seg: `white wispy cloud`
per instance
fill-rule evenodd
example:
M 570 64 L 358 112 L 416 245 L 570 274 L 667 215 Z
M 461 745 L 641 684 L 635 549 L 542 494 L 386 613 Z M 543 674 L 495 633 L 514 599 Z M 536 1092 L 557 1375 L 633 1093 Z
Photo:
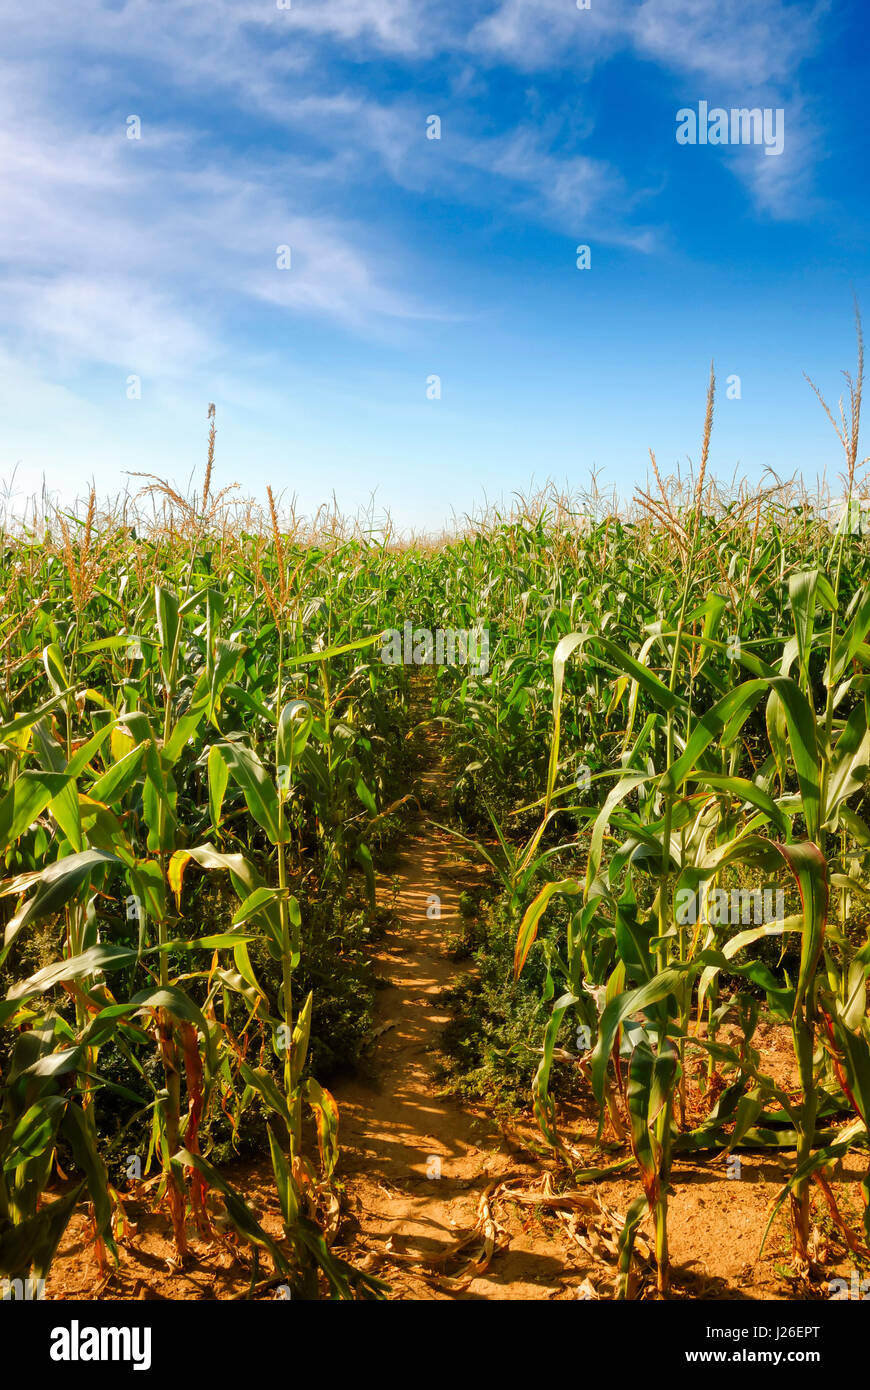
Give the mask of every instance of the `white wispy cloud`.
M 394 52 L 412 55 L 431 45 L 434 25 L 440 16 L 443 25 L 447 7 L 422 0 L 332 0 L 325 4 L 320 0 L 293 0 L 292 11 L 285 11 L 294 30 L 340 40 L 347 43 L 364 40 Z
M 728 163 L 749 188 L 759 209 L 773 216 L 795 216 L 807 211 L 812 203 L 811 182 L 821 143 L 817 120 L 800 89 L 800 66 L 817 49 L 830 0 L 803 5 L 775 0 L 734 0 L 726 6 L 715 0 L 616 0 L 581 11 L 561 0 L 504 0 L 471 30 L 470 43 L 489 62 L 508 62 L 527 72 L 579 64 L 582 71 L 623 51 L 656 63 L 661 69 L 683 80 L 679 89 L 685 99 L 709 101 L 711 105 L 781 107 L 786 110 L 787 144 L 782 158 L 764 158 L 762 150 L 734 151 Z
M 531 124 L 520 125 L 504 135 L 475 140 L 459 138 L 450 142 L 458 178 L 464 169 L 474 169 L 475 179 L 484 181 L 477 194 L 495 205 L 502 204 L 529 221 L 542 223 L 570 237 L 591 238 L 648 252 L 654 244 L 655 234 L 652 228 L 634 224 L 633 217 L 639 197 L 631 192 L 621 172 L 610 162 L 583 155 L 568 155 L 553 150 L 558 126 L 548 129 L 546 122 L 542 128 Z M 494 182 L 502 187 L 493 190 Z
M 483 72 L 500 63 L 521 71 L 582 70 L 624 51 L 649 59 L 712 101 L 786 105 L 786 151 L 774 160 L 753 149 L 724 153 L 763 211 L 787 216 L 806 208 L 819 141 L 813 114 L 797 86 L 800 63 L 815 45 L 824 5 L 798 6 L 778 0 L 611 0 L 582 12 L 567 0 L 328 0 L 293 0 L 289 11 L 265 0 L 180 0 L 82 0 L 74 9 L 34 0 L 5 16 L 0 88 L 0 280 L 5 330 L 63 355 L 164 374 L 219 358 L 228 315 L 237 301 L 256 301 L 293 316 L 326 317 L 357 333 L 458 315 L 427 302 L 410 252 L 392 242 L 377 214 L 356 212 L 355 192 L 386 180 L 404 190 L 450 199 L 574 234 L 650 251 L 658 234 L 636 220 L 644 199 L 596 141 L 579 154 L 554 120 L 520 120 L 500 131 L 477 127 L 474 108 Z M 436 150 L 424 142 L 426 59 L 447 52 L 465 65 L 453 81 L 454 109 L 447 117 L 449 135 Z M 198 99 L 207 113 L 220 106 L 286 133 L 286 152 L 244 150 L 197 112 Z M 366 59 L 386 56 L 411 64 L 411 87 L 379 94 L 366 79 Z M 126 111 L 142 116 L 143 140 L 127 141 L 122 125 Z M 293 272 L 276 269 L 276 247 L 292 245 Z
M 521 71 L 548 70 L 553 64 L 585 67 L 596 63 L 625 43 L 628 5 L 622 0 L 612 0 L 609 4 L 592 5 L 589 10 L 579 11 L 575 4 L 559 0 L 502 0 L 470 27 L 467 44 L 471 50 L 485 58 L 507 62 Z
M 0 286 L 6 331 L 26 332 L 47 345 L 94 361 L 130 365 L 128 369 L 169 373 L 219 352 L 221 306 L 237 297 L 267 300 L 300 314 L 327 316 L 356 329 L 390 319 L 440 317 L 442 311 L 392 283 L 391 248 L 349 219 L 303 211 L 292 190 L 322 178 L 322 171 L 272 156 L 253 159 L 215 149 L 183 129 L 161 127 L 144 116 L 142 140 L 128 140 L 121 117 L 109 129 L 89 130 L 69 112 L 55 110 L 0 72 L 0 164 L 6 193 L 0 204 Z M 292 246 L 293 272 L 277 268 L 277 247 Z
M 619 50 L 631 49 L 671 70 L 696 73 L 712 80 L 741 81 L 752 87 L 767 82 L 788 82 L 818 41 L 822 22 L 830 7 L 829 0 L 803 5 L 776 0 L 731 0 L 727 5 L 715 0 L 615 0 L 582 11 L 562 0 L 501 0 L 470 29 L 469 46 L 494 58 L 506 59 L 522 70 L 600 60 Z
M 630 31 L 638 50 L 668 68 L 732 87 L 753 90 L 765 86 L 791 84 L 802 61 L 813 51 L 818 41 L 820 23 L 828 4 L 785 4 L 778 0 L 734 0 L 725 6 L 712 0 L 644 0 L 630 18 Z

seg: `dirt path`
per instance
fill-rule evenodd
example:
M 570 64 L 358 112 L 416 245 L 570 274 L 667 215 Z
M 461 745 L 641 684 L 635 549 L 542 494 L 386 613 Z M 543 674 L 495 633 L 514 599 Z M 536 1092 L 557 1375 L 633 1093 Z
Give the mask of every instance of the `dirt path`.
M 444 1254 L 463 1235 L 474 1230 L 480 1198 L 497 1180 L 515 1175 L 536 1191 L 551 1164 L 512 1144 L 486 1110 L 439 1096 L 435 1073 L 440 1037 L 450 1016 L 440 997 L 456 971 L 445 944 L 460 926 L 459 894 L 475 882 L 474 869 L 456 855 L 454 841 L 432 823 L 447 818 L 439 802 L 445 783 L 437 742 L 432 740 L 421 786 L 424 809 L 408 830 L 397 871 L 400 887 L 395 904 L 400 925 L 384 937 L 374 958 L 376 973 L 390 985 L 379 990 L 369 1073 L 333 1087 L 341 1111 L 341 1165 L 347 1221 L 342 1236 L 353 1259 L 389 1280 L 395 1298 L 512 1300 L 577 1299 L 592 1279 L 593 1297 L 612 1297 L 614 1242 L 628 1204 L 641 1192 L 636 1175 L 582 1188 L 592 1206 L 573 1233 L 531 1208 L 522 1211 L 500 1202 L 498 1211 L 510 1243 L 496 1253 L 486 1270 L 460 1287 L 423 1272 L 412 1257 Z M 808 1297 L 783 1281 L 781 1270 L 789 1259 L 784 1227 L 759 1260 L 760 1236 L 789 1164 L 772 1156 L 744 1154 L 737 1181 L 725 1161 L 675 1164 L 676 1189 L 671 1202 L 671 1243 L 676 1297 L 730 1299 Z M 788 1085 L 793 1063 L 787 1029 L 760 1029 L 759 1040 L 771 1072 L 784 1067 L 782 1083 Z M 595 1127 L 574 1114 L 576 1136 L 593 1144 Z M 601 1198 L 618 1221 L 608 1229 L 594 1206 Z M 830 1274 L 850 1276 L 850 1261 L 831 1259 Z M 440 898 L 440 919 L 426 915 L 432 894 Z M 519 1129 L 541 1145 L 534 1125 Z M 861 1176 L 857 1170 L 841 1175 L 854 1183 Z M 605 1243 L 589 1230 L 589 1215 Z M 454 1272 L 467 1256 L 445 1266 Z
M 444 1277 L 413 1258 L 448 1251 L 459 1237 L 474 1230 L 481 1196 L 495 1179 L 510 1175 L 533 1182 L 542 1172 L 525 1151 L 515 1152 L 499 1125 L 483 1110 L 439 1097 L 435 1077 L 437 1048 L 449 1015 L 440 997 L 457 970 L 444 944 L 460 925 L 459 895 L 476 880 L 474 870 L 455 855 L 455 842 L 432 824 L 444 786 L 438 739 L 430 739 L 418 791 L 424 809 L 408 827 L 396 873 L 400 888 L 394 899 L 392 876 L 380 878 L 379 899 L 396 909 L 400 924 L 381 938 L 372 963 L 379 980 L 371 1051 L 356 1077 L 331 1085 L 340 1109 L 340 1166 L 344 1216 L 337 1249 L 389 1281 L 394 1299 L 542 1299 L 574 1296 L 570 1284 L 580 1282 L 568 1252 L 525 1215 L 504 1219 L 510 1248 L 499 1250 L 486 1272 L 458 1286 L 454 1277 L 481 1248 L 480 1240 L 444 1266 Z M 203 1243 L 191 1229 L 192 1266 L 176 1268 L 167 1214 L 132 1196 L 126 1206 L 135 1226 L 107 1287 L 100 1284 L 84 1211 L 73 1216 L 48 1280 L 48 1298 L 120 1298 L 220 1299 L 243 1296 L 249 1278 L 229 1247 Z M 230 1175 L 269 1234 L 280 1235 L 278 1204 L 268 1161 L 237 1164 Z M 440 918 L 426 914 L 433 894 L 440 898 Z
M 390 984 L 378 991 L 373 1046 L 366 1075 L 332 1087 L 340 1108 L 342 1157 L 338 1176 L 346 1183 L 345 1205 L 355 1229 L 350 1242 L 355 1256 L 381 1271 L 399 1298 L 546 1299 L 565 1292 L 565 1276 L 578 1280 L 559 1245 L 538 1230 L 512 1230 L 510 1245 L 462 1290 L 424 1274 L 410 1262 L 414 1255 L 444 1254 L 460 1236 L 474 1229 L 480 1197 L 493 1180 L 508 1174 L 539 1178 L 541 1170 L 511 1151 L 510 1143 L 486 1112 L 440 1096 L 434 1076 L 436 1050 L 449 1015 L 439 997 L 457 970 L 444 945 L 459 926 L 459 892 L 474 881 L 474 871 L 456 858 L 453 840 L 432 823 L 432 811 L 423 809 L 410 829 L 396 873 L 401 886 L 394 904 L 401 924 L 382 939 L 374 959 L 376 973 Z M 422 803 L 436 806 L 442 782 L 436 745 L 421 783 Z M 440 918 L 428 916 L 433 895 L 440 899 Z M 459 1257 L 448 1266 L 454 1274 L 465 1258 Z
M 488 1110 L 439 1095 L 437 1054 L 449 1013 L 442 995 L 458 970 L 446 947 L 460 926 L 459 893 L 476 882 L 475 869 L 457 856 L 455 842 L 433 822 L 446 818 L 440 801 L 446 782 L 437 738 L 428 739 L 419 791 L 423 809 L 407 828 L 396 872 L 399 890 L 394 901 L 391 877 L 383 876 L 378 889 L 382 903 L 396 908 L 398 923 L 379 942 L 372 961 L 379 980 L 371 1051 L 356 1076 L 331 1086 L 340 1108 L 342 1219 L 336 1250 L 389 1282 L 393 1299 L 504 1300 L 575 1299 L 592 1285 L 592 1297 L 612 1298 L 614 1242 L 627 1206 L 641 1191 L 635 1174 L 575 1191 L 558 1219 L 543 1214 L 540 1197 L 550 1163 L 522 1145 L 527 1138 L 540 1151 L 540 1139 L 531 1123 L 506 1134 Z M 744 1155 L 738 1182 L 723 1158 L 675 1164 L 670 1226 L 676 1297 L 768 1300 L 811 1296 L 782 1280 L 789 1247 L 783 1230 L 774 1233 L 761 1260 L 757 1248 L 774 1198 L 788 1169 L 788 1156 Z M 226 1242 L 204 1243 L 191 1231 L 194 1262 L 184 1271 L 175 1267 L 168 1215 L 137 1195 L 126 1204 L 135 1226 L 125 1243 L 120 1266 L 105 1286 L 100 1283 L 84 1210 L 73 1216 L 48 1281 L 48 1298 L 119 1298 L 220 1299 L 244 1297 L 251 1276 Z M 456 1279 L 482 1246 L 478 1238 L 464 1252 L 438 1264 L 459 1239 L 476 1231 L 483 1197 L 505 1179 L 517 1179 L 496 1204 L 500 1246 L 484 1271 Z M 270 1165 L 263 1159 L 236 1165 L 228 1175 L 271 1235 L 280 1236 L 280 1216 Z M 764 1066 L 786 1086 L 795 1084 L 787 1029 L 758 1029 Z M 862 1174 L 852 1159 L 833 1188 L 848 1207 Z M 566 1131 L 595 1145 L 595 1123 L 573 1112 L 562 1115 Z M 829 1274 L 850 1278 L 851 1260 L 841 1255 L 828 1263 Z M 440 916 L 428 915 L 434 896 L 440 901 Z

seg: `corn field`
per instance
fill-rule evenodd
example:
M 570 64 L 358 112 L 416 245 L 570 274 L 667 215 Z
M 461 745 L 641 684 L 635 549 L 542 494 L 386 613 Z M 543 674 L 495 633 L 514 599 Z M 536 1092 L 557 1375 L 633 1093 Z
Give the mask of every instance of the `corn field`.
M 863 479 L 859 439 L 863 360 L 833 423 L 844 451 L 843 506 L 832 508 L 792 487 L 722 488 L 707 466 L 716 398 L 712 376 L 700 455 L 690 477 L 654 481 L 622 512 L 600 497 L 543 496 L 436 540 L 413 542 L 344 525 L 332 514 L 304 526 L 270 495 L 264 512 L 213 489 L 215 420 L 202 489 L 189 498 L 151 477 L 134 503 L 42 512 L 4 528 L 0 641 L 0 1168 L 0 1276 L 48 1279 L 73 1215 L 85 1213 L 97 1287 L 107 1288 L 126 1258 L 129 1190 L 137 1188 L 166 1223 L 178 1269 L 196 1260 L 196 1246 L 231 1230 L 254 1297 L 279 1283 L 299 1299 L 390 1299 L 392 1279 L 335 1242 L 342 1167 L 340 1108 L 314 1063 L 331 1038 L 321 1003 L 357 923 L 374 921 L 390 837 L 407 835 L 415 800 L 411 750 L 422 735 L 437 740 L 450 769 L 445 834 L 482 872 L 510 928 L 515 982 L 537 967 L 544 1024 L 526 1043 L 535 1069 L 525 1100 L 553 1192 L 604 1192 L 615 1174 L 633 1181 L 607 1297 L 669 1297 L 674 1279 L 667 1220 L 682 1164 L 769 1150 L 785 1163 L 755 1238 L 759 1248 L 782 1223 L 797 1297 L 826 1279 L 817 1226 L 823 1216 L 854 1261 L 870 1259 L 870 1028 L 867 1017 L 870 822 L 870 545 L 860 526 Z M 256 1118 L 280 1213 L 280 1230 L 267 1229 L 247 1199 L 232 1158 Z M 385 660 L 385 633 L 487 631 L 487 662 L 435 661 L 425 641 L 401 660 Z M 756 1041 L 760 1019 L 775 1025 L 794 1050 L 791 1082 L 770 1075 Z M 595 1114 L 596 1135 L 574 1134 L 554 1079 L 567 1073 Z M 832 1176 L 847 1157 L 865 1173 L 845 1201 Z M 329 913 L 331 951 L 312 959 L 312 922 Z M 649 1230 L 652 1275 L 639 1275 L 637 1240 Z

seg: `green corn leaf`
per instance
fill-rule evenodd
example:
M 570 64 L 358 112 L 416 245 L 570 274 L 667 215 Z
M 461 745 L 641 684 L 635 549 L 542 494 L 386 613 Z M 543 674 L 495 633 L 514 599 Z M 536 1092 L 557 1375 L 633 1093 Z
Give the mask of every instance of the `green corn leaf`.
M 0 964 L 7 955 L 15 939 L 24 928 L 58 911 L 89 882 L 94 872 L 110 865 L 122 866 L 122 862 L 117 855 L 102 850 L 90 849 L 71 855 L 52 864 L 37 874 L 25 876 L 26 882 L 23 886 L 37 885 L 37 891 L 8 923 L 5 931 L 3 951 L 0 955 Z M 17 891 L 20 880 L 15 880 L 5 889 L 6 893 Z
M 287 1159 L 275 1136 L 271 1124 L 267 1128 L 272 1164 L 285 1231 L 290 1232 L 297 1226 L 300 1214 L 300 1195 Z
M 229 768 L 226 761 L 217 745 L 213 745 L 209 751 L 207 763 L 208 777 L 209 809 L 212 826 L 216 831 L 220 829 L 223 803 L 229 780 Z
M 161 650 L 160 659 L 163 678 L 168 688 L 172 687 L 174 677 L 173 666 L 179 638 L 180 626 L 179 605 L 176 596 L 163 586 L 157 585 L 154 593 L 157 627 Z
M 307 1077 L 303 1084 L 303 1093 L 314 1114 L 317 1133 L 319 1155 L 324 1179 L 327 1180 L 331 1177 L 338 1159 L 338 1133 L 339 1115 L 336 1103 L 330 1092 L 323 1088 L 313 1077 Z
M 278 799 L 275 786 L 256 754 L 251 750 L 238 744 L 221 743 L 213 746 L 225 764 L 229 777 L 241 788 L 250 813 L 265 832 L 272 843 L 277 844 L 289 838 L 289 829 L 281 829 Z
M 537 935 L 541 919 L 551 899 L 557 894 L 576 895 L 581 891 L 581 885 L 574 879 L 567 878 L 550 882 L 543 887 L 526 910 L 520 925 L 514 951 L 514 978 L 518 979 L 522 971 L 532 945 Z
M 228 1217 L 239 1234 L 252 1244 L 266 1249 L 272 1258 L 279 1273 L 289 1273 L 288 1261 L 278 1246 L 257 1221 L 244 1199 L 221 1175 L 217 1169 L 205 1158 L 182 1148 L 172 1158 L 173 1166 L 193 1168 L 205 1178 L 209 1186 L 220 1192 L 223 1197 Z
M 61 773 L 50 773 L 24 770 L 17 778 L 0 803 L 0 851 L 4 851 L 16 842 L 33 821 L 40 815 L 70 781 L 68 775 Z
M 85 1185 L 83 1181 L 72 1188 L 68 1193 L 46 1204 L 34 1215 L 15 1225 L 8 1225 L 0 1231 L 0 1272 L 11 1277 L 24 1277 L 31 1269 L 37 1278 L 46 1278 L 66 1228 L 81 1197 Z
M 292 1130 L 293 1124 L 287 1100 L 268 1071 L 262 1068 L 253 1068 L 242 1060 L 239 1065 L 240 1072 L 247 1084 L 261 1095 L 270 1109 Z

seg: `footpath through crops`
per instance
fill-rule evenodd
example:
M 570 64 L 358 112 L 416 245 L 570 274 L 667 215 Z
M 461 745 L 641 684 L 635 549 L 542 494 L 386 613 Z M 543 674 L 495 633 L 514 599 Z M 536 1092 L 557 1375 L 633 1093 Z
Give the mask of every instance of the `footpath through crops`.
M 413 731 L 437 730 L 453 767 L 444 833 L 490 872 L 484 901 L 471 902 L 479 960 L 497 963 L 516 1045 L 502 1049 L 501 1072 L 524 1076 L 549 1174 L 538 1203 L 578 1211 L 616 1175 L 640 1182 L 614 1238 L 612 1297 L 670 1293 L 668 1214 L 676 1160 L 773 1151 L 788 1163 L 757 1236 L 786 1217 L 796 1288 L 818 1287 L 826 1276 L 821 1217 L 857 1266 L 870 1257 L 868 910 L 870 835 L 870 542 L 862 532 L 861 363 L 838 427 L 846 459 L 840 507 L 780 487 L 722 493 L 709 476 L 712 382 L 700 458 L 689 482 L 660 481 L 621 516 L 598 500 L 541 499 L 437 542 L 403 543 L 324 522 L 305 531 L 270 503 L 265 515 L 211 490 L 214 423 L 204 489 L 190 500 L 151 480 L 152 512 L 89 507 L 5 528 L 0 606 L 0 1277 L 45 1279 L 74 1211 L 88 1211 L 94 1257 L 105 1280 L 124 1256 L 126 1195 L 136 1190 L 167 1215 L 179 1267 L 192 1260 L 191 1239 L 233 1238 L 248 1264 L 252 1294 L 279 1284 L 298 1299 L 390 1297 L 389 1273 L 337 1254 L 341 1119 L 327 1079 L 359 1065 L 372 1017 L 371 945 L 385 924 L 375 892 L 397 834 L 414 825 Z M 268 1155 L 282 1230 L 268 1232 L 233 1175 L 237 1159 Z M 795 1065 L 787 1080 L 765 1071 L 756 1036 L 772 1021 L 790 1037 Z M 574 1134 L 561 1099 L 568 1086 L 595 1110 L 596 1141 Z M 832 1178 L 847 1157 L 864 1174 L 845 1195 Z M 437 921 L 439 882 L 426 897 Z

